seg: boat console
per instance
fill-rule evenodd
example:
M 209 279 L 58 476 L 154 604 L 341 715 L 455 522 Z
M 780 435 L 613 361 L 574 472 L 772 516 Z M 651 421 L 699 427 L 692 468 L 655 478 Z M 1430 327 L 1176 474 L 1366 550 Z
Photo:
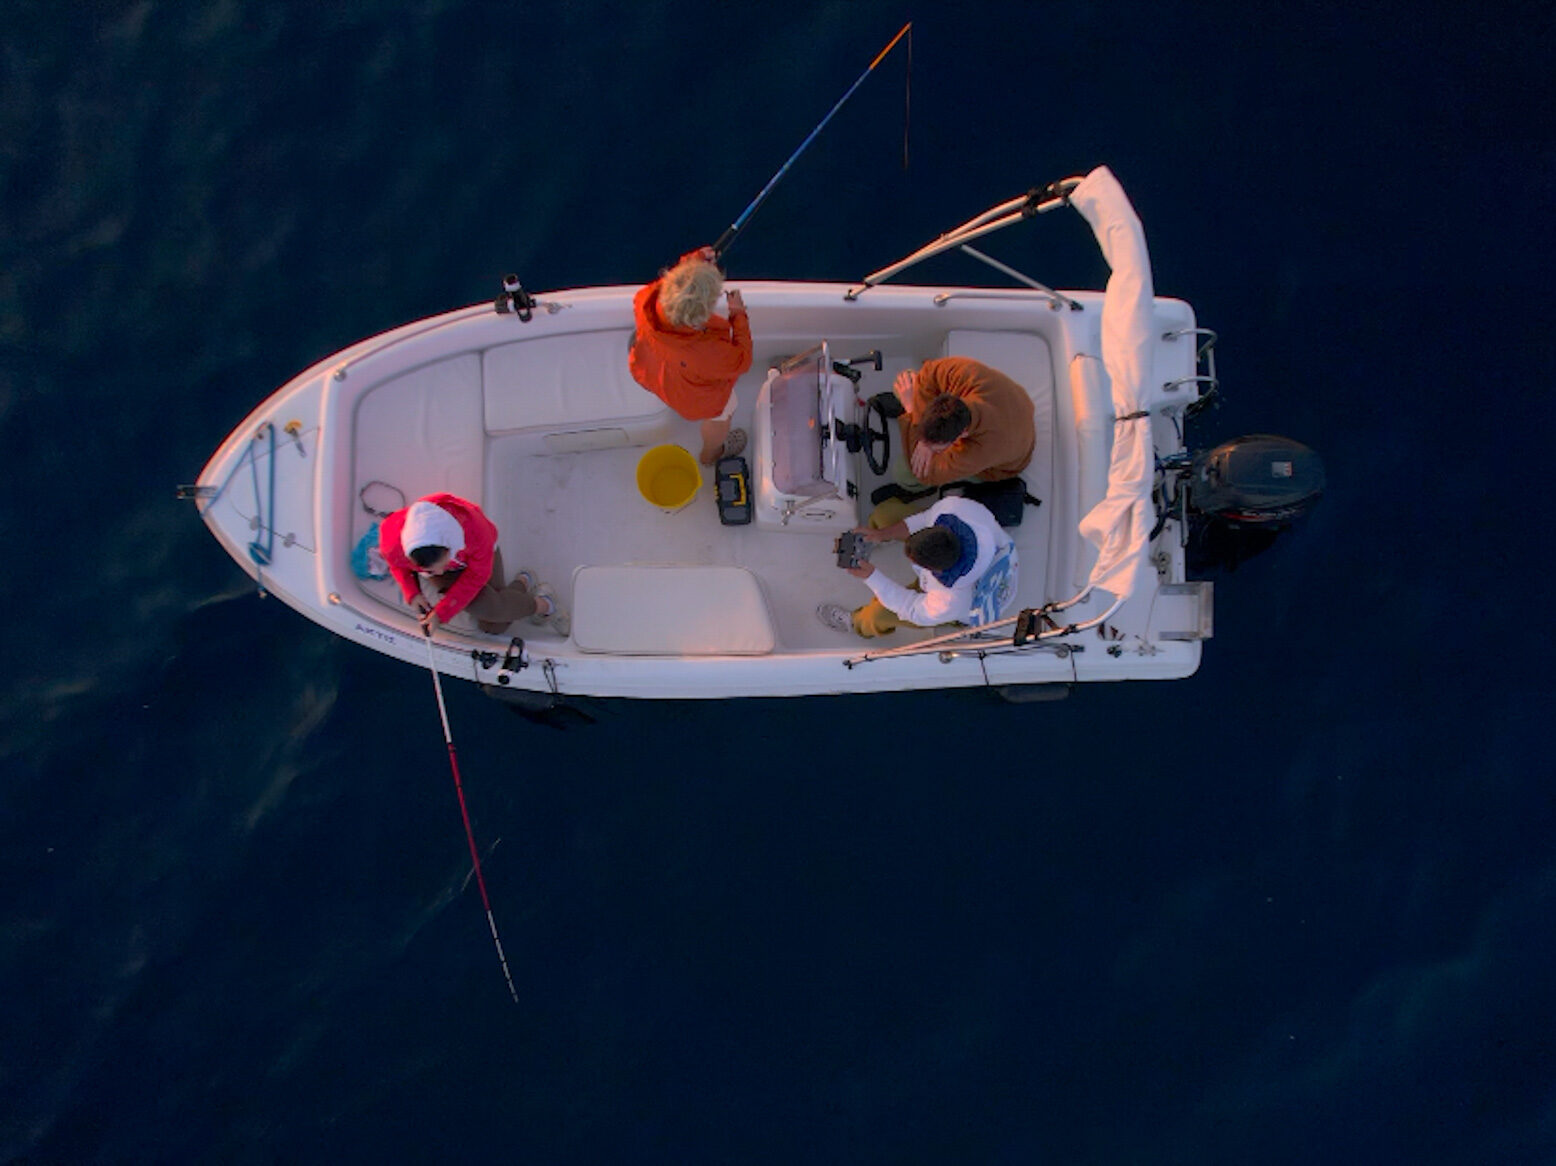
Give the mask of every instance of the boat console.
M 836 533 L 859 525 L 858 486 L 854 462 L 841 431 L 852 425 L 859 410 L 852 381 L 834 371 L 825 342 L 770 371 L 755 404 L 755 521 L 762 530 Z

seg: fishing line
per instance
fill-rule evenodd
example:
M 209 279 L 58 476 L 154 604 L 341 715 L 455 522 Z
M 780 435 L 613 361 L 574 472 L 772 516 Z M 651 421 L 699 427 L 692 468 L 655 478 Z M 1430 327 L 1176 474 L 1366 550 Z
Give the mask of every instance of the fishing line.
M 500 939 L 491 907 L 462 787 L 455 746 L 452 738 L 438 671 L 433 654 L 432 638 L 430 629 L 425 632 L 427 645 L 429 668 L 431 672 L 443 731 L 448 751 L 453 778 L 478 888 L 505 980 L 513 1001 L 517 1004 L 519 1000 Z
M 864 71 L 813 130 L 741 214 L 723 233 L 713 247 L 715 255 L 721 255 L 730 247 L 759 207 L 800 156 L 843 105 L 904 36 L 908 34 L 912 26 L 909 21 L 877 55 Z
M 912 39 L 910 30 L 905 48 L 906 61 L 904 107 L 903 162 L 904 171 L 909 169 L 909 134 L 911 114 Z

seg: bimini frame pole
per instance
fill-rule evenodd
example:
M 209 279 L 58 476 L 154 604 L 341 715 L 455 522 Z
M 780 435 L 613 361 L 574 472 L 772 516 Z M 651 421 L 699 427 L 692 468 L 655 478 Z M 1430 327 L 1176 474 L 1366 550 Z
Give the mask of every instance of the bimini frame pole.
M 933 241 L 896 263 L 866 276 L 860 285 L 845 293 L 845 300 L 855 301 L 863 292 L 908 268 L 952 248 L 959 247 L 985 235 L 1068 204 L 1069 195 L 1082 179 L 1073 177 L 1030 190 L 1027 194 L 997 205 Z

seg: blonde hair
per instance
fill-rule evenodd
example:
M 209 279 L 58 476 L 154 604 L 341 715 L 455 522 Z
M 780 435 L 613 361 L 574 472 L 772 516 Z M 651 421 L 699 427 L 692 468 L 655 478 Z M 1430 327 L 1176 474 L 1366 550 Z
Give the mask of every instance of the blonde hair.
M 713 263 L 699 258 L 689 258 L 679 263 L 664 274 L 660 283 L 659 308 L 662 315 L 673 326 L 699 329 L 705 326 L 723 289 L 723 275 Z

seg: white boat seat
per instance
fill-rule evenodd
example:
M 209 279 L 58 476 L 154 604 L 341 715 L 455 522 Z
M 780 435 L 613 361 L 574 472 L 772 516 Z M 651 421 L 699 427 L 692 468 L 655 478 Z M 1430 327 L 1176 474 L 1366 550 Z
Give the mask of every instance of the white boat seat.
M 398 488 L 409 502 L 432 493 L 448 492 L 481 504 L 484 469 L 484 435 L 481 428 L 481 383 L 478 357 L 470 353 L 431 363 L 384 382 L 365 393 L 357 407 L 354 429 L 355 469 L 354 493 L 370 481 L 381 480 Z M 371 520 L 354 504 L 354 540 Z
M 1034 333 L 957 329 L 947 332 L 943 355 L 969 357 L 1001 372 L 1024 387 L 1035 402 L 1052 399 L 1054 388 L 1054 370 L 1050 347 L 1044 338 Z
M 537 452 L 559 452 L 640 444 L 658 440 L 675 416 L 666 404 L 632 380 L 627 359 L 630 329 L 610 330 L 536 338 L 499 345 L 482 353 L 485 431 L 490 435 L 529 434 L 537 437 Z
M 1055 372 L 1051 347 L 1043 337 L 1030 332 L 962 330 L 948 331 L 944 348 L 944 355 L 969 357 L 1001 372 L 1025 388 L 1032 399 L 1035 442 L 1033 460 L 1022 475 L 1032 493 L 1042 500 L 1053 496 L 1052 476 L 1055 452 Z
M 582 566 L 575 571 L 573 585 L 572 640 L 581 651 L 593 653 L 684 656 L 757 655 L 772 653 L 776 642 L 771 615 L 758 579 L 749 569 L 733 566 L 692 565 L 628 565 L 620 566 Z

